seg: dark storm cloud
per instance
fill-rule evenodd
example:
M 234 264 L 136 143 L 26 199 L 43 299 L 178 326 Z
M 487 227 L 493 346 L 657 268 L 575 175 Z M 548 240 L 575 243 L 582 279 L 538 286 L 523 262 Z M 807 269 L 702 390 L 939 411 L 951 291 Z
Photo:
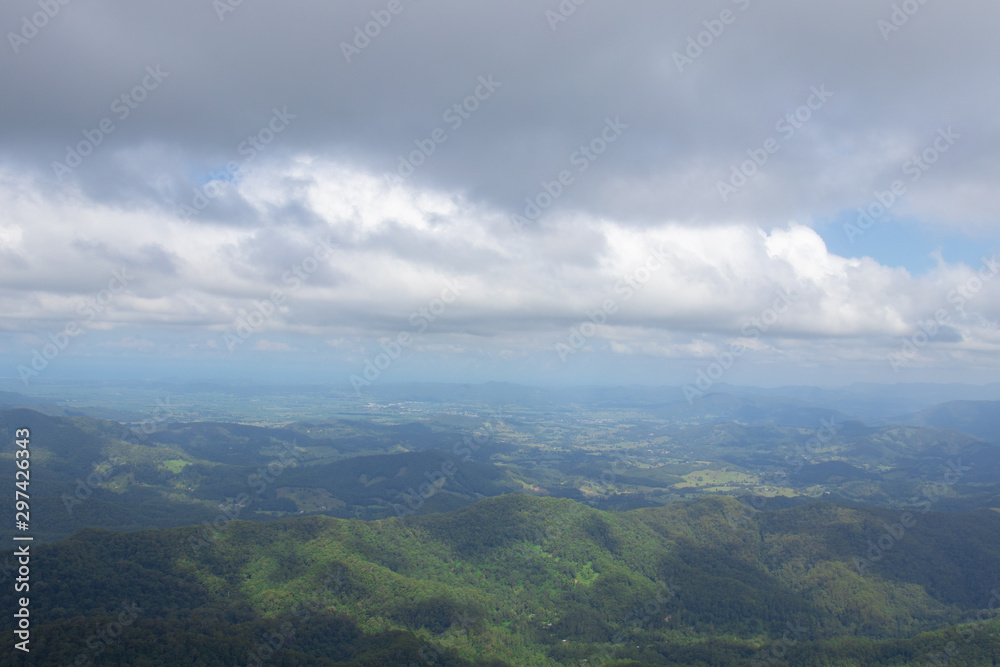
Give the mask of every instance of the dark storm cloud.
M 750 0 L 710 3 L 586 2 L 564 21 L 552 23 L 556 2 L 399 2 L 399 14 L 387 14 L 386 3 L 243 3 L 220 18 L 210 2 L 69 3 L 16 54 L 8 47 L 2 79 L 5 91 L 0 138 L 20 160 L 45 171 L 106 117 L 116 127 L 73 174 L 101 199 L 121 198 L 126 185 L 157 201 L 151 181 L 161 181 L 160 205 L 174 195 L 182 202 L 198 176 L 254 155 L 257 162 L 303 151 L 343 160 L 381 175 L 395 171 L 400 160 L 440 127 L 448 137 L 413 175 L 414 182 L 458 190 L 516 212 L 569 162 L 574 153 L 600 135 L 605 119 L 619 117 L 630 129 L 566 191 L 562 204 L 607 214 L 652 219 L 658 216 L 733 216 L 712 188 L 745 154 L 776 134 L 775 122 L 805 103 L 811 86 L 826 85 L 835 96 L 767 165 L 767 179 L 748 187 L 740 206 L 778 216 L 835 205 L 834 195 L 862 195 L 811 183 L 828 175 L 821 166 L 881 149 L 877 144 L 930 135 L 939 124 L 952 123 L 975 140 L 965 149 L 993 174 L 998 136 L 991 115 L 1000 92 L 990 85 L 994 33 L 1000 8 L 982 3 L 927 4 L 886 40 L 877 22 L 891 18 L 891 7 L 857 1 L 818 5 Z M 296 118 L 261 151 L 246 143 L 266 128 L 273 109 L 285 109 Z M 129 168 L 112 158 L 141 145 L 181 156 L 161 164 L 153 159 Z M 476 93 L 481 76 L 501 83 L 466 119 L 447 111 Z M 356 41 L 375 13 L 392 20 L 347 62 L 342 44 Z M 19 1 L 0 10 L 1 23 L 14 31 L 38 5 Z M 228 210 L 219 203 L 205 217 L 252 218 L 247 211 Z M 675 54 L 696 54 L 687 38 L 707 44 L 698 57 L 679 67 Z M 695 172 L 690 189 L 677 187 Z M 875 159 L 864 168 L 884 169 Z

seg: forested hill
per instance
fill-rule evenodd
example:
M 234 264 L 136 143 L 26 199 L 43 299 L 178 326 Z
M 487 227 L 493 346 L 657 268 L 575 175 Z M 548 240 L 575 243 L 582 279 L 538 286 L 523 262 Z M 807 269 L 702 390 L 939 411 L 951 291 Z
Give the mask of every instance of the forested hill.
M 149 433 L 111 421 L 84 417 L 49 416 L 27 409 L 0 410 L 0 459 L 14 467 L 16 429 L 31 425 L 31 503 L 35 541 L 60 539 L 89 526 L 124 530 L 176 527 L 214 520 L 221 504 L 231 506 L 242 493 L 252 498 L 239 510 L 240 519 L 266 520 L 298 513 L 321 513 L 345 517 L 377 517 L 452 509 L 481 497 L 519 490 L 523 486 L 497 465 L 468 456 L 455 430 L 416 423 L 385 425 L 341 421 L 290 428 L 268 428 L 222 423 L 169 423 Z M 421 496 L 415 491 L 428 484 L 428 472 L 448 470 L 447 484 Z M 0 498 L 0 512 L 13 517 L 14 497 Z M 436 444 L 444 450 L 429 449 Z
M 926 664 L 933 653 L 956 652 L 951 664 L 990 664 L 1000 653 L 1000 629 L 991 618 L 1000 600 L 1000 512 L 985 510 L 962 514 L 858 508 L 822 502 L 762 513 L 729 498 L 711 498 L 625 512 L 603 512 L 570 500 L 511 495 L 484 500 L 450 513 L 366 521 L 315 516 L 268 522 L 221 521 L 213 525 L 128 533 L 88 530 L 60 543 L 33 547 L 32 613 L 35 624 L 33 657 L 12 664 L 72 664 L 81 656 L 102 665 L 254 664 L 265 653 L 269 664 L 384 665 L 388 664 L 497 665 L 605 664 L 684 665 L 708 664 L 879 665 Z M 112 639 L 94 640 L 96 630 L 118 627 Z M 3 618 L 12 619 L 11 598 L 6 596 Z
M 0 459 L 14 466 L 16 429 L 31 425 L 32 524 L 36 541 L 58 540 L 90 526 L 124 530 L 177 527 L 214 520 L 222 507 L 244 519 L 265 520 L 308 514 L 367 519 L 452 510 L 486 497 L 518 492 L 580 500 L 605 510 L 664 505 L 699 495 L 782 496 L 799 502 L 817 498 L 903 508 L 926 501 L 930 489 L 943 482 L 948 491 L 933 495 L 933 509 L 960 511 L 1000 506 L 1000 446 L 958 431 L 914 426 L 869 426 L 856 422 L 828 422 L 822 429 L 770 424 L 753 426 L 731 422 L 679 426 L 646 419 L 592 420 L 586 415 L 523 415 L 501 419 L 483 410 L 475 416 L 445 415 L 431 419 L 403 418 L 397 423 L 334 419 L 266 427 L 216 422 L 166 422 L 147 429 L 86 417 L 47 416 L 27 409 L 0 410 Z M 0 513 L 13 514 L 13 495 L 0 498 Z

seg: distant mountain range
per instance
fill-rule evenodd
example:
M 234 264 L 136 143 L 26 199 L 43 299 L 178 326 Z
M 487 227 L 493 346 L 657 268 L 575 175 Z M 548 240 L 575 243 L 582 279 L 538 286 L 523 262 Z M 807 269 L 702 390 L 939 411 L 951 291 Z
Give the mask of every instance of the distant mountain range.
M 923 410 L 900 418 L 899 422 L 921 426 L 957 430 L 974 435 L 995 444 L 1000 444 L 1000 401 L 952 401 Z

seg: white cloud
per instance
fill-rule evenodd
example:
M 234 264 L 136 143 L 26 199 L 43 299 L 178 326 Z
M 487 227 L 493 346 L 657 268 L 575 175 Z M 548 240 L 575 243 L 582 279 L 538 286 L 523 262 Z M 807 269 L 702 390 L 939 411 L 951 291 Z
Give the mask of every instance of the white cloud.
M 980 268 L 942 260 L 922 276 L 889 265 L 870 235 L 856 249 L 884 260 L 832 253 L 816 230 L 866 205 L 898 178 L 908 185 L 891 215 L 932 236 L 967 235 L 986 247 L 996 239 L 1000 128 L 994 117 L 1000 94 L 989 82 L 998 50 L 993 29 L 1000 7 L 970 0 L 926 5 L 902 30 L 885 40 L 876 23 L 888 9 L 860 0 L 835 3 L 755 2 L 682 74 L 671 56 L 716 13 L 696 3 L 637 2 L 627 11 L 612 3 L 587 4 L 553 34 L 537 4 L 526 0 L 487 5 L 446 0 L 404 12 L 386 35 L 348 65 L 335 46 L 368 11 L 342 2 L 297 7 L 293 23 L 286 5 L 262 6 L 220 26 L 205 4 L 186 0 L 134 9 L 101 0 L 73 9 L 80 20 L 54 22 L 0 78 L 7 99 L 0 139 L 0 306 L 5 310 L 3 348 L 26 352 L 108 290 L 116 270 L 136 275 L 85 326 L 89 334 L 73 346 L 81 353 L 127 336 L 202 354 L 224 354 L 209 346 L 254 310 L 269 310 L 257 342 L 305 355 L 314 347 L 344 359 L 418 326 L 410 316 L 434 303 L 448 279 L 463 283 L 461 296 L 427 324 L 409 352 L 433 359 L 538 359 L 609 299 L 616 307 L 580 355 L 623 363 L 651 358 L 660 364 L 706 359 L 740 339 L 761 359 L 793 365 L 876 365 L 938 307 L 951 313 L 953 333 L 933 341 L 914 363 L 979 367 L 996 345 L 1000 281 L 988 282 L 958 310 L 948 294 Z M 52 163 L 86 137 L 149 64 L 171 72 L 162 85 L 60 182 L 52 177 Z M 715 184 L 778 132 L 776 121 L 797 109 L 820 84 L 834 95 L 726 202 Z M 916 181 L 907 180 L 905 164 L 949 125 L 962 137 Z M 241 163 L 240 176 L 187 221 L 177 214 L 229 160 Z M 488 74 L 503 84 L 456 128 L 441 115 Z M 441 126 L 447 135 L 403 184 L 390 187 L 385 176 Z M 548 189 L 563 169 L 573 178 L 520 234 L 509 220 Z M 616 116 L 629 127 L 583 170 L 573 158 Z M 265 127 L 275 108 L 287 108 L 294 118 L 249 158 L 246 141 Z M 796 303 L 752 340 L 743 332 L 785 293 Z M 308 269 L 320 241 L 332 243 L 328 256 Z M 652 250 L 663 247 L 662 267 L 646 266 Z M 21 19 L 13 5 L 0 10 L 11 26 Z M 927 253 L 913 245 L 899 254 Z
M 851 346 L 873 336 L 891 337 L 905 334 L 938 307 L 948 307 L 947 292 L 972 277 L 974 268 L 939 261 L 937 268 L 921 278 L 867 259 L 848 259 L 831 254 L 815 230 L 795 222 L 769 229 L 735 222 L 701 228 L 670 221 L 642 229 L 617 220 L 579 215 L 554 220 L 520 234 L 504 222 L 503 213 L 446 193 L 390 186 L 371 176 L 312 157 L 258 167 L 255 178 L 274 183 L 298 182 L 309 195 L 303 202 L 321 224 L 299 229 L 265 217 L 258 225 L 241 227 L 187 224 L 148 210 L 113 208 L 74 192 L 69 200 L 47 200 L 7 179 L 0 187 L 0 202 L 11 211 L 14 224 L 39 221 L 20 241 L 32 264 L 18 275 L 20 289 L 3 293 L 12 325 L 31 330 L 40 322 L 76 316 L 80 301 L 106 287 L 118 260 L 130 264 L 135 280 L 89 327 L 111 328 L 120 323 L 222 330 L 278 290 L 281 298 L 268 331 L 324 335 L 335 348 L 358 336 L 373 340 L 413 328 L 408 317 L 437 297 L 449 276 L 466 284 L 461 296 L 431 328 L 431 336 L 475 331 L 502 345 L 498 336 L 558 335 L 610 299 L 617 305 L 607 324 L 614 328 L 614 351 L 643 350 L 647 337 L 686 331 L 687 336 L 741 337 L 741 329 L 787 292 L 796 303 L 764 336 L 841 340 Z M 963 336 L 971 347 L 992 324 L 1000 281 L 986 282 L 971 303 L 987 320 L 962 322 Z M 336 238 L 331 254 L 293 285 L 281 279 L 316 253 L 318 238 Z M 155 243 L 165 257 L 174 258 L 170 271 L 143 263 L 141 249 Z M 249 179 L 236 187 L 256 198 Z M 393 205 L 406 212 L 406 221 L 396 220 Z M 52 234 L 72 222 L 73 234 Z M 81 283 L 89 283 L 90 294 L 81 293 Z M 346 200 L 349 208 L 330 208 Z

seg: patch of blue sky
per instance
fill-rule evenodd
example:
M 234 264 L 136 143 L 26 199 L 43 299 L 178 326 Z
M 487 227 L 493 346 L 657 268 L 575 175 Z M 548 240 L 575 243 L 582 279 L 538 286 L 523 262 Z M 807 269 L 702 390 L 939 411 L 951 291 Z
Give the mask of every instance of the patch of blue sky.
M 949 232 L 913 219 L 884 216 L 876 220 L 865 230 L 858 225 L 858 210 L 841 211 L 835 218 L 821 221 L 815 226 L 816 232 L 822 237 L 830 253 L 849 258 L 869 257 L 886 266 L 904 268 L 912 275 L 923 275 L 938 265 L 934 253 L 939 252 L 947 263 L 963 263 L 971 267 L 981 266 L 983 256 L 989 257 L 1000 249 L 1000 232 L 995 232 L 988 237 L 971 237 L 960 234 L 957 230 Z

